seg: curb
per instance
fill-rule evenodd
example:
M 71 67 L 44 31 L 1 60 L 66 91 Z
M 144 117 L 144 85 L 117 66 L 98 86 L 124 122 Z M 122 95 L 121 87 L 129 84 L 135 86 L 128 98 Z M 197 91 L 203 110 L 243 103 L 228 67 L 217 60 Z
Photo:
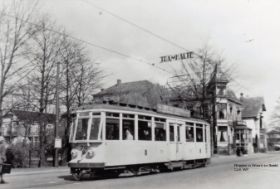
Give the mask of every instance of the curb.
M 29 170 L 27 169 L 18 171 L 16 170 L 13 171 L 13 169 L 11 170 L 11 174 L 7 174 L 4 176 L 17 176 L 26 175 L 43 174 L 52 173 L 57 172 L 55 173 L 60 172 L 68 172 L 70 171 L 68 167 L 63 167 L 65 168 L 53 168 L 49 169 L 43 168 L 39 168 L 36 170 Z

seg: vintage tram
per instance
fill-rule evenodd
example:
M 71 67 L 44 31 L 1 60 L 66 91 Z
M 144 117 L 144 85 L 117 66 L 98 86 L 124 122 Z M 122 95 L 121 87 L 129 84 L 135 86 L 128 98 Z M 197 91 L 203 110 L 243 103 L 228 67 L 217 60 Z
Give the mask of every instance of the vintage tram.
M 205 166 L 209 161 L 211 155 L 210 142 L 210 129 L 209 124 L 205 121 L 198 119 L 164 113 L 160 113 L 155 110 L 127 105 L 95 104 L 90 105 L 86 105 L 77 109 L 74 113 L 75 117 L 71 128 L 70 141 L 72 146 L 71 157 L 69 164 L 70 169 L 73 176 L 76 180 L 80 180 L 84 174 L 100 174 L 117 175 L 129 171 L 135 174 L 147 171 L 155 171 L 181 169 L 200 166 Z

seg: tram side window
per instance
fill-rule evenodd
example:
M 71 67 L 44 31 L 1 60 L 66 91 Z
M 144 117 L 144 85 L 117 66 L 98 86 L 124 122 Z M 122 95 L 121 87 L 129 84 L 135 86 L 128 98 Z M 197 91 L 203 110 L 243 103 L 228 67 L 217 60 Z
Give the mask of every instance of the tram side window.
M 205 136 L 204 134 L 205 142 L 207 142 L 207 125 L 204 125 L 204 130 Z
M 119 119 L 107 118 L 106 119 L 106 139 L 109 140 L 119 140 Z
M 178 125 L 177 130 L 177 141 L 180 142 L 181 142 L 181 138 L 180 135 L 181 137 L 180 131 L 181 125 Z
M 188 122 L 186 124 L 186 142 L 194 142 L 194 123 Z
M 135 139 L 134 134 L 135 133 L 134 130 L 134 115 L 127 114 L 123 114 L 123 130 L 122 132 L 123 136 L 123 140 L 133 140 Z
M 152 136 L 151 134 L 152 130 L 151 117 L 145 116 L 140 116 L 139 114 L 138 120 L 139 118 L 138 123 L 138 139 L 141 140 L 148 140 L 148 141 L 152 140 Z
M 169 138 L 170 142 L 176 141 L 175 140 L 175 134 L 174 129 L 174 125 L 169 125 Z
M 157 121 L 157 117 L 155 120 L 156 121 L 155 124 L 155 141 L 166 141 L 166 133 L 165 120 L 163 120 L 164 122 L 157 122 L 159 121 L 161 120 L 159 120 Z
M 82 118 L 84 119 L 79 119 L 78 122 L 76 133 L 76 138 L 74 139 L 79 140 L 86 140 L 87 138 L 87 133 L 88 123 L 89 119 L 87 118 Z
M 203 128 L 202 124 L 196 124 L 196 142 L 203 142 Z
M 98 135 L 100 123 L 100 119 L 99 117 L 95 117 L 93 118 L 92 119 L 91 129 L 90 136 L 90 140 L 96 140 L 98 139 Z

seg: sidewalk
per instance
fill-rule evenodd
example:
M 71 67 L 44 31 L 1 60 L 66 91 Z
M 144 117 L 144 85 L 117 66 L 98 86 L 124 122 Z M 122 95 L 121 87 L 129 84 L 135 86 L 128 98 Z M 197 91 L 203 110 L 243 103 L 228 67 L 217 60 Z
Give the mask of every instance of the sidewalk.
M 60 167 L 49 167 L 33 168 L 15 168 L 11 170 L 11 174 L 7 174 L 4 176 L 15 176 L 26 175 L 41 174 L 55 172 L 70 172 L 70 168 L 66 166 L 62 166 Z
M 279 150 L 278 152 L 274 152 L 258 153 L 254 153 L 246 155 L 241 156 L 233 155 L 215 155 L 211 157 L 211 161 L 210 165 L 213 165 L 223 163 L 227 163 L 236 161 L 249 159 L 254 158 L 264 157 L 266 156 L 268 157 L 273 154 L 280 154 Z

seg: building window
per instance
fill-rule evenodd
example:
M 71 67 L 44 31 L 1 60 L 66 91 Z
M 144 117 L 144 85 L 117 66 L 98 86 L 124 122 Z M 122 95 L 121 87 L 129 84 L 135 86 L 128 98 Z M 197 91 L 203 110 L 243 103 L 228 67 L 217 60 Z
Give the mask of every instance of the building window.
M 223 111 L 219 111 L 219 119 L 225 119 L 225 115 L 224 115 Z
M 219 95 L 223 96 L 224 94 L 224 88 L 218 88 L 218 95 Z
M 222 142 L 226 142 L 227 140 L 227 127 L 220 127 L 218 128 L 219 134 L 219 141 Z

